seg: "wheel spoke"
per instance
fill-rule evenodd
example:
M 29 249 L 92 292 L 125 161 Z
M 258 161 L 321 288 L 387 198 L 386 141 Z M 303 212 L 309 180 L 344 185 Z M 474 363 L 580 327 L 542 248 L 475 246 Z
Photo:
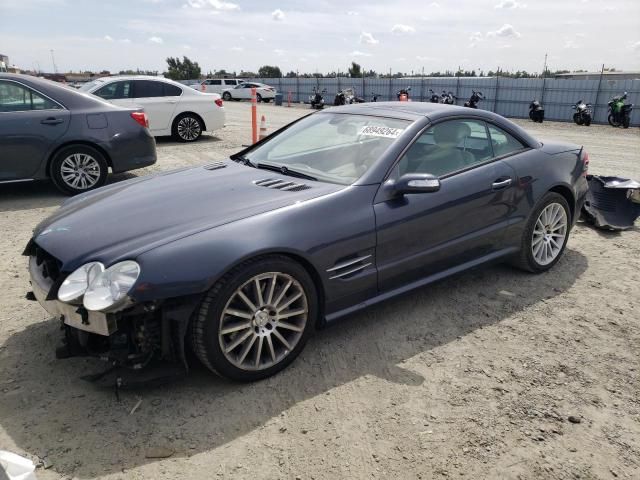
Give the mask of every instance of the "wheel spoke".
M 247 319 L 251 320 L 253 317 L 252 313 L 242 311 L 235 309 L 225 309 L 224 314 Z
M 247 356 L 247 355 L 255 342 L 257 337 L 257 335 L 253 334 L 255 335 L 252 335 L 250 340 L 245 346 L 238 360 L 241 364 L 244 361 Z
M 258 340 L 258 345 L 256 350 L 255 363 L 255 368 L 259 367 L 262 351 L 263 341 L 264 343 L 264 337 L 260 336 Z
M 273 362 L 277 361 L 276 360 L 276 356 L 271 336 L 267 336 L 266 338 L 269 349 L 270 354 Z
M 286 303 L 280 306 L 276 302 L 276 307 L 278 311 L 279 312 L 283 310 L 302 296 L 302 292 L 299 292 L 293 296 L 286 301 Z
M 297 310 L 289 311 L 285 313 L 279 314 L 278 315 L 278 319 L 284 319 L 289 318 L 293 316 L 301 315 L 307 312 L 306 311 L 305 309 L 299 309 Z
M 221 335 L 226 335 L 235 332 L 247 329 L 251 327 L 251 323 L 249 322 L 247 323 L 246 323 L 230 327 L 223 329 L 220 332 Z
M 229 353 L 242 343 L 251 335 L 254 333 L 252 330 L 249 330 L 242 335 L 238 335 L 238 338 L 231 343 L 231 344 L 226 347 L 225 352 L 225 353 Z
M 271 279 L 271 280 L 267 297 L 266 302 L 266 304 L 271 304 L 277 280 L 277 274 L 274 273 Z
M 258 310 L 258 309 L 250 299 L 246 296 L 242 290 L 238 290 L 237 294 L 245 303 L 250 309 L 254 311 Z
M 261 287 L 260 282 L 260 280 L 256 277 L 254 281 L 255 288 L 256 292 L 256 296 L 259 307 L 260 306 L 264 305 L 264 304 Z
M 290 345 L 286 339 L 275 329 L 273 330 L 272 331 L 274 336 L 279 339 L 279 340 L 287 349 L 288 350 L 292 350 L 291 346 Z
M 295 325 L 284 322 L 279 321 L 277 324 L 277 328 L 282 328 L 290 330 L 297 332 L 301 332 L 303 330 L 302 328 Z
M 283 288 L 276 299 L 273 303 L 273 305 L 278 306 L 278 305 L 290 287 L 292 283 L 292 280 L 289 280 L 285 286 Z

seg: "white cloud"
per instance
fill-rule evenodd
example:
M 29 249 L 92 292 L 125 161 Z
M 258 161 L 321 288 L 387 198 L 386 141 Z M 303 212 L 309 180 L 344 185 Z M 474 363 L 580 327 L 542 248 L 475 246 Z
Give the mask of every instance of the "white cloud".
M 347 14 L 349 16 L 358 16 L 359 14 L 358 12 L 354 11 L 348 11 Z
M 113 42 L 114 40 L 111 36 L 107 35 L 106 34 L 103 38 L 104 40 L 109 42 Z
M 640 41 L 637 41 L 631 45 L 631 48 L 635 51 L 640 52 Z
M 521 37 L 521 34 L 515 30 L 513 26 L 509 24 L 505 24 L 497 30 L 493 31 L 487 32 L 487 37 L 513 37 L 517 38 Z
M 364 52 L 356 50 L 350 53 L 351 56 L 358 57 L 358 56 L 363 57 L 368 57 L 373 56 L 369 53 Z
M 188 45 L 184 45 L 181 47 L 185 50 L 189 50 L 192 48 Z
M 362 31 L 360 35 L 359 41 L 361 44 L 365 44 L 374 45 L 379 43 L 379 41 L 373 37 L 372 33 Z
M 498 4 L 493 7 L 496 9 L 509 9 L 526 8 L 525 4 L 518 3 L 517 1 L 513 0 L 503 0 Z
M 441 5 L 437 2 L 433 2 L 428 5 L 429 8 L 441 8 Z
M 481 32 L 474 32 L 469 38 L 470 42 L 469 47 L 472 48 L 476 46 L 479 42 L 483 41 L 483 36 Z
M 285 19 L 285 15 L 283 11 L 279 9 L 277 9 L 272 12 L 272 19 L 276 21 L 282 21 Z
M 402 24 L 397 24 L 392 27 L 391 32 L 393 33 L 400 34 L 409 33 L 413 33 L 415 32 L 415 28 L 411 26 Z
M 572 39 L 567 39 L 564 44 L 563 47 L 565 49 L 574 49 L 579 48 L 579 45 Z
M 497 48 L 502 49 L 508 49 L 512 47 L 510 44 L 503 44 L 505 45 L 501 45 Z
M 131 43 L 131 40 L 126 38 L 119 41 L 122 43 L 128 44 Z
M 285 51 L 281 49 L 274 49 L 273 52 L 278 56 L 283 56 L 285 53 Z
M 153 36 L 148 39 L 149 42 L 158 44 L 162 44 L 164 43 L 162 38 L 155 36 Z
M 265 42 L 264 38 L 261 37 L 256 40 L 259 42 Z
M 236 47 L 231 47 L 230 51 L 240 52 L 244 51 L 244 48 L 239 46 L 234 46 Z
M 240 8 L 237 4 L 220 0 L 187 0 L 188 6 L 196 9 L 200 9 L 205 8 L 209 6 L 215 10 L 220 11 L 228 11 L 237 10 Z

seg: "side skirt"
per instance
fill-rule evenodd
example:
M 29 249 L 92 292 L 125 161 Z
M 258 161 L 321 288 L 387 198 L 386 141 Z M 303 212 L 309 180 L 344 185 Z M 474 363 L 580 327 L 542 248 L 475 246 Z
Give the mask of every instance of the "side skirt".
M 434 274 L 387 292 L 382 293 L 363 302 L 339 311 L 329 314 L 325 316 L 325 322 L 330 323 L 340 318 L 366 308 L 400 295 L 450 276 L 480 265 L 514 254 L 518 251 L 518 247 L 509 247 L 479 258 L 451 268 Z

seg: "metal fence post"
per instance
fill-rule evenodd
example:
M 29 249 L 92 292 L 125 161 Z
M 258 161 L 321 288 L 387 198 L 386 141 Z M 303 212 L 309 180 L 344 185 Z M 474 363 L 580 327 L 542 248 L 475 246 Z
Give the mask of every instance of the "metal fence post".
M 296 75 L 296 103 L 299 103 L 300 99 L 299 92 L 299 75 Z
M 499 75 L 496 75 L 496 80 L 495 93 L 494 98 L 493 107 L 492 111 L 497 114 L 498 91 L 499 93 Z
M 389 81 L 389 101 L 392 101 L 393 99 L 392 93 L 393 91 L 393 79 L 390 74 Z
M 459 92 L 459 88 L 460 76 L 458 71 L 458 75 L 456 81 L 456 87 L 455 100 L 453 101 L 457 101 Z M 460 66 L 459 69 L 460 71 Z
M 600 96 L 601 84 L 602 80 L 604 71 L 604 63 L 602 66 L 601 73 L 599 79 L 598 86 L 596 94 L 596 98 L 593 107 L 593 120 L 596 121 L 596 111 L 598 104 L 599 94 Z

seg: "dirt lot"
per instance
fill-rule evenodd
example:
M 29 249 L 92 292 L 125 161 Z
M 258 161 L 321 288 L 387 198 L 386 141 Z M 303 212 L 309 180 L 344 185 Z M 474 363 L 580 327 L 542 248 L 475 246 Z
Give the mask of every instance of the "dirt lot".
M 40 479 L 76 478 L 193 479 L 229 478 L 254 479 L 436 478 L 583 479 L 640 478 L 640 228 L 618 234 L 601 233 L 581 224 L 573 231 L 565 256 L 552 271 L 535 277 L 501 265 L 466 273 L 356 315 L 317 334 L 291 368 L 269 380 L 249 385 L 230 384 L 197 367 L 185 380 L 164 387 L 125 392 L 118 403 L 112 390 L 101 390 L 78 377 L 104 368 L 98 361 L 82 359 L 55 361 L 52 352 L 59 339 L 58 322 L 49 318 L 38 304 L 23 299 L 29 283 L 21 253 L 36 223 L 55 210 L 63 198 L 46 184 L 0 186 L 0 427 L 0 448 L 45 461 L 37 473 Z M 591 172 L 640 178 L 640 136 L 637 128 L 624 131 L 602 126 L 580 127 L 570 124 L 522 122 L 533 134 L 583 143 L 591 155 Z M 191 146 L 164 140 L 158 142 L 159 161 L 154 167 L 115 178 L 121 179 L 222 158 L 249 140 L 249 105 L 227 103 L 228 128 Z M 298 108 L 280 108 L 269 105 L 260 107 L 271 129 L 309 111 Z M 140 399 L 139 409 L 129 414 Z

